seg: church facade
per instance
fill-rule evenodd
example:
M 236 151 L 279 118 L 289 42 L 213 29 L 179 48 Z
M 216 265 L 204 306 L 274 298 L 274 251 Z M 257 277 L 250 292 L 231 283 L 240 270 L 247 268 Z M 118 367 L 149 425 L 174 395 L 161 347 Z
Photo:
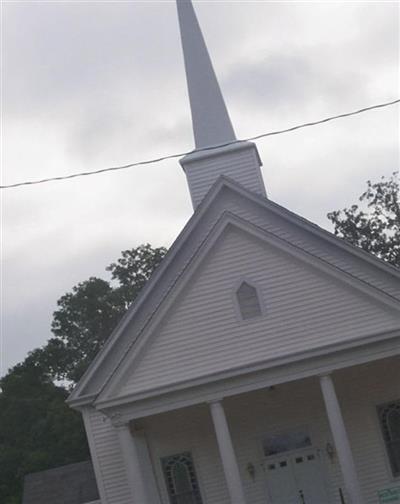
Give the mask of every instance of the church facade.
M 189 186 L 195 212 L 154 274 L 69 398 L 69 404 L 83 413 L 101 504 L 371 504 L 400 501 L 400 271 L 354 247 L 268 199 L 261 174 L 257 148 L 253 143 L 237 141 L 191 2 L 178 0 L 178 10 L 196 149 L 181 161 Z

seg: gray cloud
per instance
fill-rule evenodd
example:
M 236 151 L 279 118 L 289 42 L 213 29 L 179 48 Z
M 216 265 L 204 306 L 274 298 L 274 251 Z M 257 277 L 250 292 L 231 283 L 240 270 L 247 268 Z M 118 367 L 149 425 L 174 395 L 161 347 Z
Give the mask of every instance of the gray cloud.
M 193 144 L 175 6 L 172 2 L 98 3 L 20 3 L 5 3 L 3 24 L 4 90 L 3 174 L 5 183 L 111 166 L 192 148 Z M 398 20 L 393 3 L 340 3 L 200 2 L 195 4 L 237 133 L 241 137 L 321 117 L 392 97 L 398 91 Z M 185 176 L 176 160 L 126 171 L 11 191 L 3 199 L 4 249 L 3 293 L 5 298 L 3 326 L 5 368 L 23 359 L 27 352 L 46 341 L 57 298 L 90 275 L 104 275 L 104 267 L 118 256 L 120 251 L 143 242 L 169 245 L 192 213 Z M 268 194 L 274 200 L 327 227 L 326 212 L 352 203 L 363 189 L 366 180 L 390 173 L 398 162 L 398 112 L 393 109 L 258 142 Z

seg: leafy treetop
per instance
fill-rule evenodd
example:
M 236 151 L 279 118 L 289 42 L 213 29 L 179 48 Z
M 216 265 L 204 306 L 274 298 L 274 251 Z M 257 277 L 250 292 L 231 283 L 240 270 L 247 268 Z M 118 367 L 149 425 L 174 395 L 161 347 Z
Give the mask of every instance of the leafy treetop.
M 359 199 L 363 206 L 355 204 L 348 208 L 330 212 L 328 217 L 334 225 L 334 231 L 336 235 L 395 266 L 400 268 L 400 219 L 399 172 L 394 172 L 389 179 L 382 177 L 380 181 L 375 183 L 368 181 L 366 190 Z

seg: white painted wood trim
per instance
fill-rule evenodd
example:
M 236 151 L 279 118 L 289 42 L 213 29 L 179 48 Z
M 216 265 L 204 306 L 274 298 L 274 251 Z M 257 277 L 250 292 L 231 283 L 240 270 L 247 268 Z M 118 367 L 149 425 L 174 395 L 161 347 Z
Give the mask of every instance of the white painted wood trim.
M 210 193 L 209 198 L 210 203 L 222 186 L 224 185 L 246 197 L 256 203 L 266 208 L 273 213 L 325 241 L 329 242 L 364 261 L 368 262 L 379 269 L 400 279 L 400 273 L 399 269 L 382 260 L 358 247 L 352 245 L 344 240 L 339 238 L 332 233 L 322 228 L 314 223 L 271 200 L 263 197 L 256 193 L 250 191 L 233 180 L 225 176 L 221 176 L 215 185 L 215 194 Z
M 142 308 L 152 291 L 162 279 L 165 270 L 169 267 L 176 257 L 182 245 L 192 232 L 209 209 L 219 193 L 226 188 L 235 193 L 262 207 L 294 225 L 298 226 L 321 240 L 332 244 L 389 275 L 400 278 L 400 272 L 394 267 L 356 247 L 349 244 L 323 229 L 277 204 L 246 189 L 228 177 L 221 176 L 214 184 L 193 215 L 175 241 L 163 262 L 146 285 L 138 299 L 131 307 L 113 332 L 101 351 L 96 356 L 94 360 L 77 385 L 67 401 L 71 406 L 89 404 L 93 394 L 82 396 L 82 394 L 92 378 L 97 372 L 106 358 L 112 347 L 126 329 L 138 310 Z
M 370 335 L 347 342 L 341 341 L 316 348 L 312 350 L 293 353 L 289 355 L 275 358 L 245 366 L 236 367 L 224 372 L 211 373 L 203 377 L 183 381 L 137 393 L 129 394 L 112 399 L 101 400 L 99 397 L 95 402 L 95 407 L 99 409 L 121 406 L 125 404 L 149 399 L 171 393 L 178 393 L 186 390 L 204 386 L 217 387 L 222 383 L 227 391 L 224 395 L 234 395 L 232 384 L 228 385 L 228 382 L 246 382 L 253 375 L 260 372 L 272 375 L 284 368 L 288 381 L 302 378 L 303 374 L 299 375 L 291 370 L 298 367 L 309 369 L 309 376 L 342 368 L 394 355 L 400 354 L 400 329 L 386 333 L 381 333 Z M 237 393 L 242 393 L 243 388 L 241 383 Z M 264 387 L 276 384 L 268 382 Z M 250 382 L 255 384 L 253 377 Z M 245 391 L 252 390 L 246 387 Z
M 110 416 L 115 409 L 121 412 L 126 420 L 144 417 L 215 400 L 220 398 L 239 394 L 280 384 L 326 373 L 364 363 L 400 354 L 399 336 L 394 339 L 376 341 L 365 347 L 342 347 L 333 352 L 323 355 L 312 355 L 307 359 L 302 360 L 282 359 L 273 366 L 257 370 L 242 375 L 228 376 L 219 380 L 211 378 L 206 382 L 194 382 L 190 385 L 186 384 L 181 388 L 168 390 L 153 396 L 135 395 L 102 404 L 97 404 L 97 409 Z
M 400 301 L 369 284 L 341 270 L 327 262 L 272 234 L 228 212 L 224 212 L 202 245 L 197 251 L 194 258 L 190 262 L 190 269 L 193 274 L 202 263 L 210 250 L 221 234 L 228 226 L 232 226 L 245 232 L 294 257 L 316 269 L 332 276 L 347 285 L 377 301 L 386 308 L 396 310 L 399 314 L 399 328 L 400 326 Z M 135 364 L 140 357 L 151 340 L 151 336 L 173 304 L 181 291 L 190 281 L 192 275 L 184 273 L 188 270 L 187 266 L 177 281 L 177 283 L 169 293 L 168 298 L 161 302 L 153 319 L 144 327 L 139 335 L 127 351 L 121 360 L 118 371 L 113 374 L 99 395 L 99 401 L 104 401 L 115 393 L 121 383 L 125 378 L 125 374 L 134 370 Z
M 364 504 L 362 493 L 349 441 L 340 407 L 331 375 L 328 374 L 320 376 L 320 384 L 331 429 L 340 465 L 343 478 L 348 495 L 350 499 L 350 504 Z

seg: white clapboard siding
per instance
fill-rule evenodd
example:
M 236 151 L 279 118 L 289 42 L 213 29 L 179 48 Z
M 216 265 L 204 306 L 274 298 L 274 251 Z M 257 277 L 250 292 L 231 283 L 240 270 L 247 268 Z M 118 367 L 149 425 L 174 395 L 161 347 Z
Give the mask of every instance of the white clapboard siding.
M 161 458 L 187 451 L 191 452 L 203 499 L 205 504 L 230 504 L 222 467 L 220 461 L 211 420 L 207 405 L 202 405 L 192 408 L 172 411 L 170 414 L 143 419 L 143 423 L 147 438 L 155 472 L 158 481 L 163 504 L 169 503 L 165 482 L 161 466 Z
M 344 370 L 336 376 L 335 381 L 337 393 L 340 398 L 344 418 L 356 460 L 356 465 L 367 504 L 377 503 L 377 491 L 396 483 L 391 475 L 379 424 L 376 407 L 390 401 L 400 399 L 400 358 L 397 357 Z
M 84 412 L 85 425 L 100 495 L 101 499 L 101 504 L 132 504 L 128 484 L 122 453 L 116 431 L 108 418 L 92 408 Z
M 230 151 L 222 153 L 218 156 L 208 157 L 189 161 L 190 155 L 182 160 L 183 165 L 186 173 L 193 205 L 195 207 L 199 204 L 219 176 L 223 175 L 231 178 L 247 189 L 258 194 L 265 195 L 265 190 L 260 169 L 260 162 L 254 144 L 248 143 L 240 146 L 240 151 L 235 147 Z M 198 153 L 194 156 L 198 157 Z
M 313 446 L 319 455 L 329 497 L 329 504 L 340 504 L 339 489 L 344 487 L 337 455 L 330 461 L 326 449 L 327 442 L 334 445 L 320 389 L 318 377 L 280 385 L 276 387 L 225 399 L 223 402 L 245 491 L 247 502 L 253 504 L 269 504 L 263 466 L 262 440 L 270 434 L 305 430 L 310 434 Z M 377 504 L 377 491 L 393 484 L 386 460 L 376 412 L 377 405 L 400 397 L 399 382 L 400 359 L 396 357 L 336 372 L 333 376 L 338 397 L 341 406 L 366 504 Z M 161 457 L 191 451 L 205 504 L 228 504 L 229 501 L 212 423 L 207 405 L 202 405 L 143 419 L 143 424 L 149 440 L 151 454 L 164 504 L 169 503 L 160 462 Z M 246 469 L 250 462 L 255 466 L 255 479 L 251 478 Z
M 109 339 L 101 355 L 101 366 L 98 366 L 100 360 L 94 362 L 91 376 L 78 392 L 83 395 L 97 393 L 104 384 L 114 373 L 122 357 L 142 332 L 148 320 L 154 319 L 154 312 L 173 287 L 177 279 L 183 271 L 190 270 L 191 259 L 212 228 L 225 212 L 229 212 L 252 225 L 261 228 L 302 249 L 307 253 L 321 259 L 354 277 L 359 279 L 372 286 L 400 299 L 400 282 L 398 277 L 388 269 L 377 266 L 377 261 L 369 262 L 367 254 L 354 254 L 336 245 L 337 241 L 332 238 L 333 243 L 319 235 L 317 227 L 305 222 L 300 218 L 261 197 L 253 199 L 226 180 L 222 180 L 213 197 L 202 210 L 201 216 L 194 228 L 181 236 L 180 241 L 175 250 L 176 256 L 170 256 L 171 261 L 168 268 L 159 270 L 160 276 L 155 284 L 150 283 L 152 290 L 147 291 L 150 295 L 146 297 L 140 296 L 130 311 L 135 313 L 125 330 Z M 186 321 L 182 322 L 183 331 L 187 328 Z M 192 304 L 196 310 L 197 301 L 192 299 Z M 233 259 L 228 257 L 227 264 Z M 316 235 L 309 230 L 316 230 Z M 304 223 L 304 228 L 298 223 Z M 189 307 L 188 313 L 193 308 Z
M 220 205 L 225 209 L 266 230 L 318 257 L 323 259 L 354 276 L 367 282 L 400 299 L 400 284 L 399 279 L 386 273 L 384 274 L 376 267 L 358 257 L 339 247 L 334 243 L 324 240 L 283 217 L 286 213 L 291 214 L 282 208 L 282 214 L 270 211 L 258 204 L 252 203 L 244 198 L 233 197 L 233 195 L 220 201 Z M 317 228 L 319 227 L 308 222 L 306 228 Z M 302 218 L 294 214 L 295 221 L 301 222 Z M 366 253 L 362 256 L 368 257 Z M 337 238 L 338 242 L 343 241 Z
M 321 448 L 329 437 L 328 424 L 324 413 L 324 409 L 317 382 L 310 380 L 304 380 L 300 382 L 277 387 L 274 392 L 266 390 L 224 400 L 224 406 L 244 487 L 247 504 L 268 504 L 263 467 L 262 441 L 265 436 L 272 433 L 306 429 L 310 432 L 315 448 Z M 204 405 L 162 415 L 145 420 L 145 429 L 152 441 L 151 448 L 154 464 L 159 465 L 160 457 L 184 451 L 191 451 L 198 476 L 205 504 L 230 504 L 211 419 L 208 410 L 208 406 Z M 328 466 L 325 455 L 321 454 L 322 463 L 329 476 L 333 475 L 332 487 L 337 487 L 336 481 L 340 476 L 336 467 L 332 468 Z M 157 472 L 164 498 L 163 502 L 168 503 L 162 473 L 159 469 Z M 249 475 L 246 469 L 249 462 L 255 466 L 256 472 L 254 481 Z M 302 407 L 306 400 L 309 407 Z M 334 491 L 329 486 L 328 490 L 334 495 Z
M 307 264 L 240 230 L 230 228 L 221 237 L 175 303 L 161 327 L 153 336 L 146 349 L 121 390 L 121 394 L 136 392 L 249 364 L 319 347 L 331 343 L 348 340 L 400 326 L 399 313 L 385 307 L 380 303 L 333 277 Z M 265 312 L 263 316 L 253 320 L 241 321 L 235 309 L 234 292 L 241 277 L 256 282 Z

